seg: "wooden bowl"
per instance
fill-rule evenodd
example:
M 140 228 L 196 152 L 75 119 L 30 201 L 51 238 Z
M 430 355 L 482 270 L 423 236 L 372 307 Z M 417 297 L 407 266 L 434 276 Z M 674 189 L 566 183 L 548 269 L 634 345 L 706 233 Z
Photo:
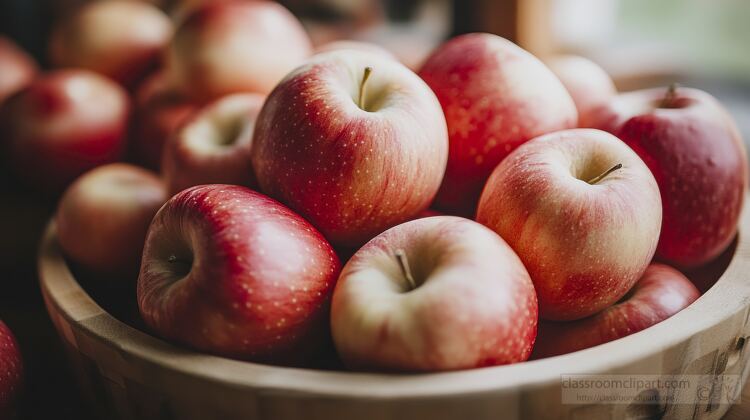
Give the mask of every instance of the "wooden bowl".
M 139 419 L 387 419 L 438 419 L 561 418 L 618 418 L 640 416 L 651 418 L 720 418 L 739 395 L 727 378 L 743 384 L 748 375 L 746 341 L 750 333 L 750 284 L 746 276 L 750 271 L 750 208 L 744 208 L 737 247 L 728 267 L 712 288 L 689 307 L 662 323 L 619 340 L 570 354 L 506 366 L 433 374 L 370 374 L 277 367 L 225 359 L 177 347 L 123 323 L 103 310 L 83 289 L 71 273 L 57 245 L 54 224 L 49 225 L 40 249 L 39 266 L 42 290 L 50 316 L 69 351 L 70 359 L 92 406 L 104 418 Z M 700 388 L 672 390 L 681 402 L 653 404 L 563 401 L 563 376 L 572 374 L 703 376 L 712 380 Z M 652 389 L 640 393 L 647 396 L 658 392 Z

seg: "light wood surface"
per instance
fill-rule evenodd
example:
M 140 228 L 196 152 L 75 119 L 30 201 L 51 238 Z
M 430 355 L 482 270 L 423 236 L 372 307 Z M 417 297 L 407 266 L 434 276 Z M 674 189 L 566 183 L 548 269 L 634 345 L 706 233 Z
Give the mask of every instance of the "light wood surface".
M 746 381 L 740 399 L 735 403 L 737 404 L 731 406 L 722 420 L 746 420 L 750 419 L 750 381 Z
M 48 227 L 39 256 L 40 281 L 47 308 L 92 404 L 111 419 L 115 411 L 121 419 L 349 419 L 426 419 L 571 418 L 621 418 L 639 413 L 669 418 L 719 419 L 729 409 L 725 387 L 715 383 L 710 401 L 696 399 L 694 404 L 671 404 L 645 408 L 631 404 L 562 404 L 560 375 L 588 374 L 712 375 L 720 379 L 724 375 L 748 376 L 745 338 L 750 338 L 750 227 L 750 208 L 743 211 L 738 245 L 729 267 L 713 288 L 689 307 L 663 323 L 620 340 L 567 355 L 506 366 L 447 373 L 400 375 L 337 372 L 267 366 L 204 355 L 172 345 L 118 321 L 94 302 L 73 277 L 56 244 L 54 223 Z

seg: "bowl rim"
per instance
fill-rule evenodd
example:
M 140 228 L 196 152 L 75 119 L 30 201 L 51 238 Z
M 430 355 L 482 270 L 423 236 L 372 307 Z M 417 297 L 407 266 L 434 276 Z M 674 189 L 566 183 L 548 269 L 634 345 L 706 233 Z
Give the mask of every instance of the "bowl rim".
M 688 340 L 696 334 L 717 324 L 750 306 L 750 282 L 744 281 L 744 273 L 750 272 L 750 208 L 744 206 L 740 218 L 737 246 L 728 267 L 713 286 L 691 305 L 667 320 L 632 335 L 590 348 L 558 356 L 508 365 L 447 372 L 402 374 L 331 371 L 275 366 L 235 360 L 202 353 L 174 345 L 122 322 L 105 311 L 83 289 L 73 276 L 57 244 L 55 222 L 50 220 L 41 242 L 38 261 L 40 283 L 47 305 L 54 305 L 58 312 L 77 332 L 105 343 L 128 360 L 134 358 L 180 374 L 244 388 L 250 387 L 262 392 L 293 394 L 310 396 L 376 399 L 427 399 L 483 393 L 518 393 L 520 389 L 558 383 L 563 375 L 591 374 L 616 371 L 645 358 L 657 356 L 665 350 Z M 59 331 L 65 337 L 70 331 Z

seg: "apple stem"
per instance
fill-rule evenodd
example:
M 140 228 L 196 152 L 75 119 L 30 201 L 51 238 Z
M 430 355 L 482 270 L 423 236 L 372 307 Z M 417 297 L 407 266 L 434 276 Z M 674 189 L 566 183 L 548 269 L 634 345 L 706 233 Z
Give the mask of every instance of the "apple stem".
M 677 89 L 679 84 L 672 82 L 668 87 L 664 97 L 659 107 L 662 108 L 670 108 L 675 98 Z
M 603 173 L 587 181 L 589 184 L 593 185 L 597 183 L 610 174 L 616 170 L 621 169 L 623 165 L 620 163 L 618 163 Z
M 403 275 L 409 285 L 410 290 L 415 290 L 417 286 L 415 281 L 412 275 L 409 265 L 408 260 L 405 253 L 402 249 L 397 249 L 394 254 L 398 262 L 401 269 Z
M 365 106 L 365 86 L 372 72 L 372 68 L 368 66 L 369 67 L 365 67 L 363 77 L 359 89 L 359 98 L 358 105 L 361 109 L 365 109 L 364 104 Z

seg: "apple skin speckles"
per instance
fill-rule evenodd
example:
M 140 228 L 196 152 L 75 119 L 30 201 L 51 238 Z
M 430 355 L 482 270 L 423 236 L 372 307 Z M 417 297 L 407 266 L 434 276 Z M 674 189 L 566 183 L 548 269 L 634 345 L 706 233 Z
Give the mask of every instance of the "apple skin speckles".
M 17 341 L 6 324 L 0 321 L 0 418 L 11 418 L 15 401 L 20 393 L 23 381 L 23 365 L 20 350 Z
M 664 264 L 654 263 L 647 268 L 643 275 L 626 297 L 617 303 L 590 317 L 581 320 L 563 323 L 540 321 L 538 338 L 531 358 L 536 359 L 569 353 L 615 340 L 648 328 L 672 316 L 688 306 L 700 296 L 700 292 L 681 272 Z
M 338 352 L 348 367 L 356 370 L 417 371 L 443 371 L 499 365 L 524 361 L 529 357 L 536 336 L 538 313 L 536 294 L 528 273 L 518 257 L 503 239 L 490 230 L 473 221 L 453 216 L 430 216 L 407 222 L 389 229 L 366 244 L 346 263 L 334 292 L 331 315 L 332 332 Z M 417 287 L 410 290 L 394 255 L 397 250 L 404 251 Z
M 170 199 L 154 218 L 147 237 L 138 284 L 138 301 L 141 314 L 147 325 L 163 337 L 212 353 L 234 358 L 281 364 L 304 364 L 329 342 L 328 327 L 329 301 L 340 270 L 340 263 L 333 249 L 318 231 L 302 218 L 277 201 L 244 187 L 218 184 L 189 188 Z
M 577 113 L 573 100 L 559 80 L 541 61 L 511 42 L 492 34 L 475 33 L 455 37 L 442 45 L 424 62 L 419 74 L 434 91 L 440 102 L 446 117 L 450 140 L 450 148 L 446 174 L 436 198 L 435 207 L 445 213 L 473 217 L 482 188 L 493 169 L 514 149 L 530 139 L 551 132 L 576 127 Z
M 657 253 L 659 259 L 683 269 L 693 268 L 705 264 L 718 256 L 728 247 L 735 235 L 748 184 L 748 166 L 745 147 L 736 125 L 729 114 L 715 98 L 701 90 L 678 87 L 667 109 L 659 107 L 664 99 L 666 88 L 650 89 L 622 94 L 597 109 L 593 126 L 613 133 L 627 144 L 642 158 L 656 178 L 661 193 L 664 217 Z
M 440 184 L 447 159 L 447 129 L 438 101 L 421 79 L 401 64 L 376 54 L 352 50 L 342 50 L 320 54 L 285 78 L 269 96 L 257 121 L 252 156 L 253 166 L 262 191 L 288 205 L 312 223 L 336 246 L 356 247 L 388 228 L 412 218 L 429 206 Z M 365 111 L 357 106 L 359 87 L 366 66 L 373 69 L 366 86 Z
M 492 229 L 505 239 L 520 257 L 530 274 L 538 293 L 540 317 L 552 320 L 573 320 L 591 315 L 614 303 L 625 294 L 640 277 L 654 255 L 661 225 L 661 202 L 656 181 L 642 160 L 620 140 L 605 131 L 586 129 L 572 129 L 549 134 L 531 140 L 514 151 L 492 173 L 481 196 L 476 220 Z M 593 185 L 586 182 L 617 164 L 623 166 Z

